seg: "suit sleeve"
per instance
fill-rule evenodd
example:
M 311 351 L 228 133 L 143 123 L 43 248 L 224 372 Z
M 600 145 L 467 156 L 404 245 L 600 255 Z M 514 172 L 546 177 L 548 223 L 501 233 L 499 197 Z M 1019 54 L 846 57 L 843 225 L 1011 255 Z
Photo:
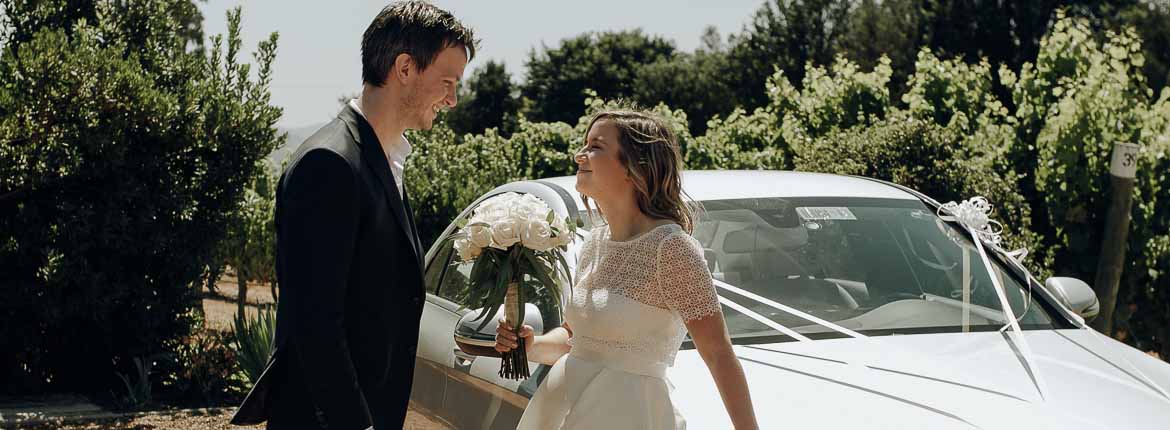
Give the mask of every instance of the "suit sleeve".
M 289 295 L 295 295 L 293 327 L 293 351 L 303 368 L 291 370 L 302 377 L 328 428 L 345 430 L 369 428 L 372 421 L 366 400 L 358 384 L 344 328 L 347 281 L 352 261 L 359 220 L 357 176 L 342 156 L 329 150 L 319 148 L 307 152 L 289 173 L 284 192 L 287 203 L 284 232 L 287 238 L 288 268 L 284 287 Z

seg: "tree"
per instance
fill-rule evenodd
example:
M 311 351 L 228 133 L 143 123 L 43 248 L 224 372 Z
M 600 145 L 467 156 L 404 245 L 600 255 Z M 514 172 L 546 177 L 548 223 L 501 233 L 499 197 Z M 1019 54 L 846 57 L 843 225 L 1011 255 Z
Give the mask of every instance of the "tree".
M 239 210 L 235 212 L 229 222 L 226 240 L 222 242 L 225 260 L 236 272 L 238 290 L 237 303 L 237 313 L 242 319 L 245 314 L 247 298 L 247 283 L 251 281 L 274 283 L 276 267 L 275 193 L 276 177 L 271 173 L 272 168 L 262 161 L 256 166 L 253 180 L 246 190 Z
M 681 53 L 669 58 L 641 66 L 636 70 L 632 99 L 645 106 L 653 106 L 660 103 L 685 110 L 689 121 L 688 128 L 693 135 L 700 135 L 706 131 L 708 118 L 729 113 L 735 108 L 735 100 L 729 96 L 731 89 L 729 83 L 723 75 L 727 62 L 727 54 L 717 30 L 709 26 L 704 33 L 701 46 L 693 53 Z
M 215 38 L 207 55 L 190 47 L 192 14 L 177 16 L 175 10 L 193 11 L 186 0 L 64 1 L 2 1 L 6 21 L 15 24 L 0 56 L 0 160 L 0 229 L 0 283 L 6 292 L 0 307 L 0 362 L 5 391 L 76 390 L 106 392 L 118 368 L 124 370 L 131 359 L 171 350 L 191 329 L 199 299 L 192 284 L 198 282 L 244 192 L 255 164 L 281 141 L 274 127 L 282 111 L 269 104 L 269 87 L 277 40 L 276 33 L 260 43 L 255 53 L 255 74 L 249 64 L 240 64 L 239 9 L 229 13 L 229 34 Z
M 143 11 L 135 9 L 137 2 L 114 2 L 95 0 L 68 0 L 46 1 L 4 0 L 0 4 L 0 12 L 4 13 L 4 22 L 9 27 L 7 43 L 23 43 L 32 39 L 36 33 L 45 28 L 57 28 L 71 35 L 75 24 L 82 19 L 93 24 L 98 18 L 99 10 L 104 9 L 123 15 L 126 21 L 139 21 L 142 16 L 134 16 Z M 202 29 L 203 16 L 194 1 L 162 1 L 160 11 L 174 22 L 174 37 L 191 47 L 202 48 L 204 36 Z M 150 34 L 150 30 L 144 28 L 124 27 L 118 30 L 121 36 L 127 37 L 127 42 L 144 42 L 143 37 Z M 132 40 L 136 36 L 137 40 Z
M 725 75 L 737 104 L 749 111 L 767 104 L 769 99 L 764 91 L 766 81 L 776 67 L 795 82 L 803 82 L 806 64 L 821 66 L 830 65 L 834 60 L 837 41 L 848 32 L 847 20 L 850 8 L 848 0 L 774 0 L 766 3 L 755 12 L 750 23 L 746 25 L 742 34 L 733 36 Z
M 675 55 L 675 48 L 673 43 L 660 37 L 644 35 L 640 30 L 594 33 L 587 33 L 561 41 L 560 46 L 555 48 L 543 47 L 539 53 L 534 50 L 530 52 L 526 65 L 528 72 L 527 79 L 521 90 L 522 95 L 530 101 L 531 105 L 524 115 L 531 121 L 572 123 L 580 116 L 587 89 L 595 91 L 598 96 L 609 99 L 630 98 L 635 94 L 634 85 L 638 67 L 671 58 Z
M 517 129 L 520 106 L 517 87 L 512 83 L 511 77 L 503 63 L 490 60 L 475 71 L 467 82 L 465 94 L 460 96 L 460 102 L 446 116 L 449 127 L 459 135 L 470 133 L 478 134 L 489 128 L 495 128 L 504 136 L 509 136 Z
M 925 18 L 921 0 L 863 0 L 854 7 L 848 18 L 848 26 L 850 30 L 839 39 L 837 49 L 840 54 L 864 68 L 874 68 L 884 55 L 890 59 L 893 73 L 891 77 L 890 89 L 895 101 L 903 93 L 907 79 L 915 70 L 915 54 L 924 41 L 920 29 Z

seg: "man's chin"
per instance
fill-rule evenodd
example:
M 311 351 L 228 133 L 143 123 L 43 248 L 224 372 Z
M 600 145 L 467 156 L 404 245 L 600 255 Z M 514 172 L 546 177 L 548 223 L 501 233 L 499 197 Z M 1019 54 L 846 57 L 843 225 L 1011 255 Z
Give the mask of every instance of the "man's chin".
M 420 121 L 420 125 L 419 130 L 424 131 L 428 131 L 432 129 L 434 125 L 436 118 L 432 116 L 431 118 Z

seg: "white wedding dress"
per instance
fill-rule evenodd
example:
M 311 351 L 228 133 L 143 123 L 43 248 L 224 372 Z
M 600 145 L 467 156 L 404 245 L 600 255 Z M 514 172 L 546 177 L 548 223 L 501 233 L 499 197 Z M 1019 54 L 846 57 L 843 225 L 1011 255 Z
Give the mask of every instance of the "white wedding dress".
M 659 226 L 627 241 L 611 241 L 607 225 L 595 228 L 583 246 L 576 273 L 576 285 L 565 305 L 564 318 L 572 330 L 571 351 L 557 361 L 527 407 L 518 427 L 523 430 L 575 429 L 635 430 L 684 429 L 685 422 L 672 403 L 670 393 L 673 387 L 665 377 L 665 370 L 672 364 L 686 332 L 684 322 L 721 312 L 700 244 L 674 223 Z

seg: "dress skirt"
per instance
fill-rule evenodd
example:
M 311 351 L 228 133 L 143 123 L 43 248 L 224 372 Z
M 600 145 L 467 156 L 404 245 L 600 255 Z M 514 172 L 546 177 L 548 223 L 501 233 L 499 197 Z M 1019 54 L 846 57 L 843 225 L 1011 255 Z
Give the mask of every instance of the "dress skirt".
M 576 349 L 572 352 L 561 357 L 554 365 L 527 407 L 518 426 L 518 430 L 549 430 L 553 429 L 572 430 L 668 430 L 685 429 L 685 421 L 673 406 L 670 396 L 673 387 L 665 378 L 663 367 L 639 365 L 636 361 L 613 362 L 600 354 L 593 354 Z

